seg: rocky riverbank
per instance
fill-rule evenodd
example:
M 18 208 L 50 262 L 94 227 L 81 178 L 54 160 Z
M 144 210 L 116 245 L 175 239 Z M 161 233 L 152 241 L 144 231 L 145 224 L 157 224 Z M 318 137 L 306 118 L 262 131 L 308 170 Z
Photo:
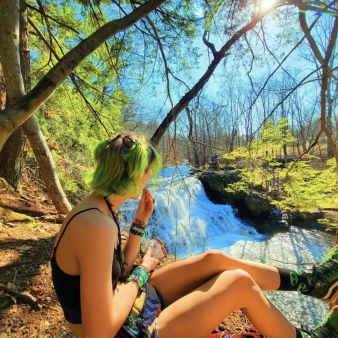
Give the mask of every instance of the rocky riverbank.
M 336 222 L 338 221 L 338 209 L 322 210 L 316 210 L 312 212 L 282 212 L 280 217 L 276 217 L 274 212 L 275 206 L 271 203 L 271 199 L 266 191 L 260 187 L 256 187 L 247 192 L 242 190 L 231 192 L 224 190 L 228 185 L 240 181 L 239 170 L 234 169 L 232 170 L 194 170 L 193 175 L 200 180 L 209 199 L 216 204 L 227 204 L 233 206 L 238 217 L 248 223 L 249 223 L 259 231 L 265 231 L 282 226 L 289 225 L 294 225 L 302 227 L 321 228 L 326 227 L 319 220 L 324 219 Z

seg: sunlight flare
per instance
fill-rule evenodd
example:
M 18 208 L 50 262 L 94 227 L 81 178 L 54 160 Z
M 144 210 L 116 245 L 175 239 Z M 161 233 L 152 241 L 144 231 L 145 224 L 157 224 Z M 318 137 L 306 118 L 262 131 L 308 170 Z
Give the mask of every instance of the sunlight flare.
M 275 4 L 277 2 L 274 0 L 262 0 L 261 3 L 260 7 L 263 11 L 271 9 Z

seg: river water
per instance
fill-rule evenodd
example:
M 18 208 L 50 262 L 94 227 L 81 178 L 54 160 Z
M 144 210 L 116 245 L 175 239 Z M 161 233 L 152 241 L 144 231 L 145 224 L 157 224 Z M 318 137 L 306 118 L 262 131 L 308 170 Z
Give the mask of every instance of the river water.
M 191 173 L 189 166 L 180 166 L 176 168 L 165 168 L 156 182 L 152 182 L 149 186 L 156 200 L 155 211 L 148 224 L 148 236 L 152 238 L 160 238 L 165 244 L 168 253 L 181 258 L 193 256 L 212 248 L 221 250 L 236 257 L 254 260 L 274 265 L 295 269 L 310 269 L 313 264 L 322 260 L 329 248 L 333 246 L 334 240 L 334 235 L 319 229 L 305 229 L 293 226 L 284 225 L 269 233 L 260 234 L 254 228 L 238 219 L 235 211 L 230 205 L 217 205 L 212 203 L 206 195 L 202 185 Z M 274 292 L 266 292 L 266 296 L 275 304 L 292 323 L 310 328 L 319 324 L 328 309 L 327 304 L 313 298 L 304 296 L 296 292 L 272 291 Z M 121 223 L 122 228 L 128 228 L 136 209 L 138 201 L 129 201 L 121 209 L 124 219 Z

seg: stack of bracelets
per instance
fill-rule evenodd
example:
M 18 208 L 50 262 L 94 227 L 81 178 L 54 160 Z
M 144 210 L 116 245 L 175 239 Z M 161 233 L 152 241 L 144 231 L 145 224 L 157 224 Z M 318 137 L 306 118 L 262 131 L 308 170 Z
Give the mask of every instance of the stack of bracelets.
M 140 265 L 134 269 L 131 273 L 127 280 L 127 282 L 132 282 L 136 283 L 139 287 L 139 288 L 143 288 L 147 282 L 149 278 L 149 273 L 148 269 L 144 266 L 142 265 Z
M 130 230 L 130 234 L 132 234 L 137 236 L 142 237 L 145 231 L 147 224 L 147 222 L 144 222 L 138 219 L 139 218 L 134 218 L 131 225 Z

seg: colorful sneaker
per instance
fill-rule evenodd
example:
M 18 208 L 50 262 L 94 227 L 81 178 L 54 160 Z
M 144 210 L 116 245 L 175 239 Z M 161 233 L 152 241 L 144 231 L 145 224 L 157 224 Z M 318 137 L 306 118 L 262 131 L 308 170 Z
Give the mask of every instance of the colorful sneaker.
M 311 337 L 316 338 L 337 338 L 338 336 L 338 306 L 335 306 L 328 312 L 327 316 L 321 324 L 313 330 L 311 332 Z
M 335 302 L 338 298 L 338 245 L 337 245 L 329 251 L 324 260 L 319 266 L 313 266 L 312 276 L 314 283 L 312 290 L 302 293 L 322 300 L 326 302 Z
M 328 251 L 328 252 L 323 261 L 326 261 L 332 259 L 338 260 L 338 244 L 336 245 Z

